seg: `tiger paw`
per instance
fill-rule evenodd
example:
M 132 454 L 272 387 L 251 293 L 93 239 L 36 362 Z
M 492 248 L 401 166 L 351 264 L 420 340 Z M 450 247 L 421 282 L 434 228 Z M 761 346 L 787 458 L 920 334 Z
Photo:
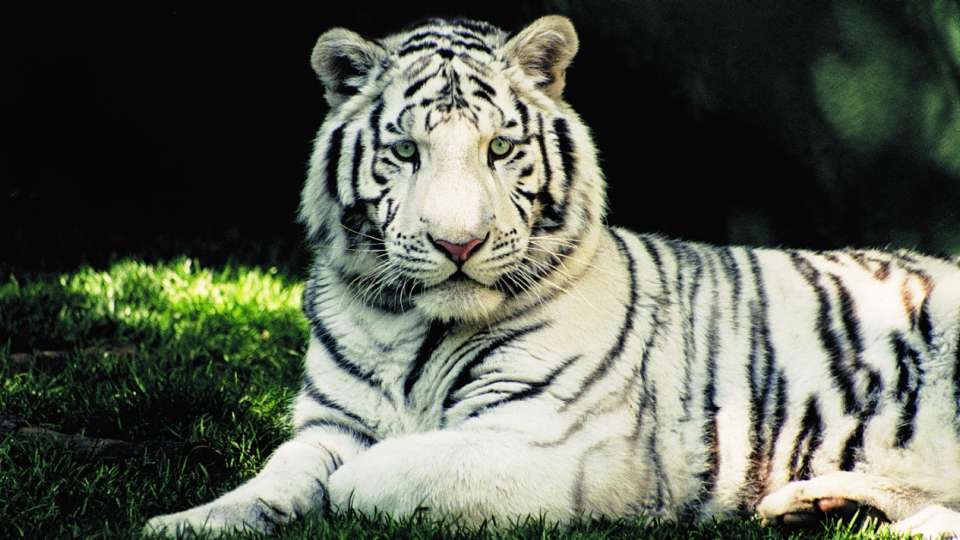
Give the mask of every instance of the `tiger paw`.
M 181 512 L 154 517 L 147 522 L 142 531 L 142 535 L 149 537 L 178 538 L 189 533 L 211 535 L 215 537 L 225 534 L 239 532 L 270 532 L 276 524 L 287 521 L 292 516 L 289 512 L 261 500 L 248 503 L 218 504 L 208 504 Z
M 421 508 L 425 498 L 432 491 L 423 477 L 430 468 L 418 458 L 423 452 L 413 452 L 403 444 L 404 440 L 382 442 L 338 468 L 329 478 L 329 494 L 331 508 L 342 511 L 352 509 L 368 515 L 383 512 L 396 518 L 409 515 Z
M 960 538 L 960 512 L 949 509 L 939 505 L 931 505 L 925 507 L 915 514 L 891 525 L 890 531 L 898 534 L 911 535 L 921 535 L 925 539 L 950 538 Z
M 780 525 L 788 527 L 815 527 L 832 518 L 846 520 L 856 518 L 875 518 L 881 521 L 888 521 L 881 511 L 851 499 L 822 493 L 809 481 L 795 481 L 786 485 L 763 498 L 756 509 L 763 525 Z

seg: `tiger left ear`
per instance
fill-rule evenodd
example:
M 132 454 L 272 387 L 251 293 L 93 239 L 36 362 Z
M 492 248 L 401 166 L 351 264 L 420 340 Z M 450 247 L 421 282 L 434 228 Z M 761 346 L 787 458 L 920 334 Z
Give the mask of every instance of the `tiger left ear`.
M 366 81 L 370 70 L 387 58 L 387 53 L 382 46 L 344 28 L 334 28 L 321 35 L 313 50 L 311 57 L 311 65 L 324 85 L 326 99 L 331 107 L 336 107 L 351 96 L 357 93 Z
M 572 23 L 567 17 L 556 15 L 549 15 L 536 20 L 510 39 L 504 47 L 507 59 L 518 64 L 525 73 L 536 81 L 538 86 L 551 98 L 560 99 L 565 85 L 565 72 L 578 50 L 578 38 Z

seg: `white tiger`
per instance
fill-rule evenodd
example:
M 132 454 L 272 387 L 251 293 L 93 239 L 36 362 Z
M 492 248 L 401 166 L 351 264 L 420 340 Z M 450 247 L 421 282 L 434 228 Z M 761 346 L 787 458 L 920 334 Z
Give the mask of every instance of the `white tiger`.
M 561 16 L 547 16 L 512 36 L 484 22 L 434 19 L 375 42 L 340 28 L 321 35 L 311 58 L 332 109 L 319 131 L 302 200 L 302 218 L 318 251 L 302 304 L 312 327 L 303 385 L 293 407 L 294 437 L 277 449 L 256 478 L 206 505 L 150 520 L 145 530 L 170 534 L 189 529 L 264 531 L 315 508 L 381 510 L 398 517 L 424 510 L 474 523 L 533 514 L 562 522 L 584 516 L 710 517 L 757 511 L 766 521 L 787 521 L 859 503 L 878 508 L 901 531 L 960 534 L 960 324 L 960 272 L 956 263 L 905 252 L 855 251 L 818 252 L 707 246 L 605 227 L 605 185 L 587 127 L 562 98 L 565 71 L 579 46 L 573 25 Z

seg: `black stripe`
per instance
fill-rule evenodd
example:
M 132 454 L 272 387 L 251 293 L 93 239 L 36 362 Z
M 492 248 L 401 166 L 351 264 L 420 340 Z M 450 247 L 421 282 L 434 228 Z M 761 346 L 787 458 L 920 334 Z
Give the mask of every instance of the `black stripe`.
M 427 333 L 426 333 L 420 346 L 411 368 L 404 382 L 404 395 L 408 401 L 413 387 L 419 379 L 426 364 L 433 353 L 445 337 L 448 330 L 448 325 L 438 320 L 432 322 Z
M 452 40 L 450 45 L 461 47 L 470 50 L 476 50 L 490 54 L 494 51 L 491 48 L 485 44 L 468 42 L 460 40 Z
M 883 392 L 883 384 L 879 373 L 871 369 L 868 375 L 866 404 L 859 416 L 860 420 L 844 444 L 840 454 L 840 471 L 852 471 L 858 460 L 860 451 L 863 447 L 863 435 L 871 418 L 876 414 L 877 407 L 880 402 L 880 397 Z
M 538 118 L 540 126 L 540 131 L 537 135 L 538 144 L 541 153 L 544 166 L 544 172 L 545 182 L 542 191 L 549 192 L 549 186 L 552 179 L 552 169 L 550 165 L 545 143 L 545 137 L 543 129 L 544 125 L 542 115 L 538 114 Z
M 425 76 L 409 85 L 404 92 L 404 98 L 409 98 L 412 96 L 429 81 L 436 76 L 441 72 L 443 68 L 442 67 L 432 73 Z
M 785 376 L 781 373 L 779 373 L 776 380 L 776 384 L 774 392 L 774 407 L 771 420 L 771 437 L 768 446 L 768 470 L 772 465 L 775 454 L 777 444 L 780 438 L 780 434 L 787 418 L 788 390 Z
M 327 147 L 326 158 L 326 185 L 329 196 L 334 200 L 341 204 L 337 187 L 338 185 L 338 173 L 339 163 L 342 146 L 344 127 L 346 126 L 340 125 L 332 133 Z
M 486 101 L 490 104 L 496 107 L 496 105 L 493 100 L 491 95 L 484 91 L 477 88 L 472 94 L 475 98 L 476 97 L 480 98 Z
M 373 146 L 374 150 L 381 148 L 381 135 L 380 128 L 381 130 L 380 121 L 382 112 L 384 108 L 384 102 L 381 98 L 371 111 L 368 124 L 372 132 L 373 138 Z M 370 161 L 373 163 L 374 159 Z
M 443 403 L 444 409 L 448 409 L 457 403 L 454 400 L 454 395 L 458 392 L 472 380 L 472 371 L 497 350 L 528 334 L 538 331 L 548 326 L 546 322 L 540 322 L 535 324 L 509 331 L 485 344 L 483 348 L 479 350 L 475 356 L 462 367 L 454 382 L 448 391 Z
M 523 135 L 526 136 L 528 132 L 529 116 L 529 112 L 527 107 L 519 98 L 511 88 L 511 92 L 513 96 L 513 102 L 520 116 Z
M 628 388 L 632 388 L 637 376 L 640 382 L 639 389 L 637 419 L 629 439 L 637 442 L 642 434 L 644 421 L 648 416 L 653 422 L 645 446 L 651 462 L 657 471 L 663 470 L 656 444 L 656 437 L 659 427 L 657 411 L 657 395 L 654 385 L 647 375 L 647 371 L 650 359 L 655 349 L 654 343 L 659 336 L 660 329 L 666 326 L 661 318 L 662 306 L 666 303 L 667 287 L 666 276 L 659 251 L 651 237 L 641 234 L 638 238 L 653 262 L 657 272 L 659 285 L 659 293 L 655 300 L 655 306 L 651 314 L 651 331 L 645 342 L 639 367 L 635 371 Z M 663 504 L 664 486 L 662 479 L 658 478 L 653 498 L 659 508 Z M 632 279 L 634 272 L 631 268 L 630 272 Z M 712 490 L 712 486 L 708 486 L 707 491 Z M 663 477 L 660 472 L 657 477 Z M 701 504 L 696 501 L 695 506 Z M 620 236 L 614 235 L 618 240 Z
M 565 360 L 557 367 L 552 370 L 548 374 L 542 381 L 530 383 L 526 389 L 513 393 L 506 397 L 479 407 L 470 413 L 467 417 L 475 417 L 482 413 L 512 402 L 531 399 L 537 397 L 548 387 L 571 365 L 581 358 L 583 355 L 575 355 Z
M 342 354 L 339 344 L 336 339 L 322 324 L 317 318 L 310 322 L 313 329 L 313 334 L 323 346 L 335 364 L 343 371 L 347 373 L 356 379 L 363 382 L 377 391 L 382 392 L 382 387 L 375 381 L 373 372 L 364 369 L 349 360 Z
M 514 191 L 532 203 L 535 199 L 537 195 L 534 193 L 529 192 L 517 187 Z
M 641 399 L 641 405 L 651 399 L 650 392 L 647 386 L 647 379 L 646 372 L 649 359 L 653 352 L 656 339 L 659 335 L 659 331 L 664 325 L 661 319 L 661 302 L 666 302 L 667 287 L 666 274 L 659 251 L 650 237 L 640 234 L 639 239 L 653 262 L 658 276 L 659 294 L 655 307 L 651 315 L 652 325 L 652 330 L 644 345 L 644 350 L 640 365 L 639 376 L 643 384 L 643 390 L 644 394 Z M 635 436 L 639 435 L 639 422 L 642 418 L 642 408 L 638 415 L 638 424 L 635 432 Z
M 484 343 L 484 339 L 493 333 L 489 330 L 481 330 L 462 342 L 446 355 L 445 363 L 452 367 L 458 363 L 461 359 Z M 439 378 L 445 378 L 449 370 L 444 373 Z
M 452 33 L 455 35 L 465 39 L 469 39 L 474 40 L 481 43 L 484 43 L 484 39 L 482 37 L 470 32 L 468 32 L 461 30 L 454 30 Z
M 331 420 L 323 419 L 313 419 L 299 425 L 294 428 L 295 433 L 299 434 L 309 429 L 317 427 L 330 427 L 346 433 L 352 436 L 365 447 L 370 447 L 378 441 L 375 438 L 365 433 L 356 430 L 348 426 Z
M 616 339 L 599 364 L 580 385 L 575 393 L 566 402 L 561 410 L 565 409 L 585 395 L 589 389 L 603 377 L 623 352 L 630 333 L 634 326 L 638 296 L 635 261 L 627 245 L 617 232 L 611 231 L 611 235 L 616 242 L 619 252 L 626 260 L 626 273 L 629 279 L 629 291 L 623 319 Z
M 314 383 L 308 376 L 304 376 L 302 384 L 302 388 L 306 396 L 323 407 L 331 409 L 350 419 L 369 431 L 373 431 L 360 416 L 348 410 L 338 403 L 334 401 L 319 390 Z
M 506 165 L 511 165 L 515 162 L 526 157 L 526 152 L 522 150 L 519 150 L 519 151 L 515 153 L 511 159 L 506 162 Z
M 510 197 L 511 202 L 517 211 L 521 220 L 525 224 L 529 222 L 529 215 L 527 211 L 512 197 Z M 488 260 L 489 263 L 493 261 Z
M 932 342 L 933 338 L 932 333 L 932 324 L 930 312 L 930 297 L 929 293 L 924 299 L 921 306 L 918 323 L 918 327 L 928 350 L 932 347 Z
M 566 120 L 562 118 L 556 118 L 553 123 L 553 129 L 557 139 L 558 149 L 560 153 L 562 166 L 565 177 L 563 188 L 565 192 L 569 187 L 576 173 L 576 166 L 574 153 L 575 147 L 573 142 L 569 135 L 569 129 Z
M 815 396 L 810 396 L 806 402 L 804 415 L 801 420 L 801 428 L 795 441 L 793 450 L 790 458 L 789 469 L 791 473 L 791 480 L 802 480 L 810 478 L 811 472 L 811 464 L 813 456 L 822 442 L 822 422 L 819 410 L 818 402 Z M 807 451 L 803 452 L 804 443 Z
M 904 394 L 906 394 L 904 403 L 894 442 L 897 447 L 904 448 L 911 440 L 915 431 L 915 420 L 919 403 L 919 394 L 923 384 L 924 372 L 920 362 L 920 354 L 907 343 L 899 333 L 894 333 L 891 337 L 891 342 L 896 354 L 896 358 L 899 374 L 896 393 L 898 400 L 904 401 Z M 906 365 L 909 358 L 910 366 Z M 913 381 L 911 385 L 911 372 Z
M 867 391 L 863 408 L 859 415 L 859 422 L 845 443 L 840 456 L 840 469 L 847 471 L 853 470 L 864 442 L 864 435 L 867 425 L 876 412 L 882 390 L 882 378 L 878 372 L 863 363 L 861 355 L 864 349 L 863 339 L 853 297 L 838 275 L 830 274 L 831 279 L 838 292 L 843 323 L 848 341 L 854 353 L 852 364 L 857 371 L 867 371 Z
M 754 250 L 747 250 L 756 298 L 749 302 L 749 338 L 750 346 L 747 367 L 747 379 L 750 395 L 749 415 L 750 419 L 750 437 L 753 441 L 741 500 L 750 503 L 758 502 L 763 490 L 763 473 L 761 467 L 765 465 L 762 458 L 767 446 L 766 423 L 769 410 L 777 406 L 769 401 L 774 387 L 774 351 L 770 338 L 768 303 L 765 286 L 759 261 Z
M 650 432 L 649 436 L 646 442 L 647 451 L 652 467 L 652 474 L 656 481 L 656 485 L 654 495 L 654 508 L 664 508 L 665 492 L 670 493 L 669 487 L 666 485 L 667 481 L 667 477 L 663 472 L 664 469 L 657 444 L 657 435 L 658 431 L 655 426 Z M 654 411 L 653 417 L 656 422 L 656 415 Z M 673 498 L 671 493 L 669 499 Z
M 855 428 L 853 432 L 846 442 L 841 453 L 841 460 L 839 469 L 843 471 L 852 471 L 858 456 L 858 450 L 862 448 L 864 440 L 864 433 L 866 424 L 861 422 Z
M 428 38 L 448 39 L 450 36 L 434 31 L 421 31 L 413 34 L 403 41 L 400 45 L 400 47 L 405 47 L 413 42 Z
M 863 353 L 864 348 L 863 339 L 862 337 L 854 303 L 851 295 L 838 276 L 830 274 L 832 280 L 838 291 L 840 303 L 842 318 L 849 342 L 857 354 Z
M 492 34 L 497 30 L 493 25 L 479 21 L 475 21 L 467 19 L 457 19 L 450 21 L 450 23 L 472 32 L 485 36 Z
M 388 197 L 385 201 L 387 214 L 386 214 L 384 222 L 381 227 L 382 231 L 386 232 L 388 228 L 392 223 L 396 216 L 399 206 L 398 204 L 394 205 L 395 201 Z
M 359 186 L 359 170 L 361 163 L 363 154 L 362 133 L 358 131 L 354 145 L 353 154 L 351 176 L 351 181 L 353 204 L 355 204 L 360 201 Z
M 910 373 L 908 364 L 906 363 L 908 347 L 899 333 L 895 333 L 890 336 L 891 346 L 895 352 L 898 375 L 896 390 L 895 395 L 898 401 L 903 401 L 910 388 Z
M 336 339 L 323 324 L 320 316 L 316 309 L 316 298 L 319 293 L 320 285 L 316 278 L 311 278 L 305 289 L 302 303 L 304 312 L 311 326 L 312 334 L 325 349 L 334 363 L 339 368 L 354 378 L 364 383 L 386 397 L 387 401 L 392 401 L 375 379 L 373 373 L 360 367 L 346 358 L 342 353 Z
M 551 221 L 555 224 L 550 226 L 541 224 L 537 224 L 536 228 L 546 231 L 556 230 L 562 228 L 564 224 L 564 215 L 565 209 L 558 205 L 550 191 L 553 173 L 545 143 L 544 126 L 542 115 L 538 114 L 538 118 L 540 126 L 540 131 L 536 136 L 538 141 L 539 149 L 541 153 L 544 173 L 544 182 L 538 194 L 538 199 L 542 205 L 541 214 L 543 219 Z
M 876 412 L 883 389 L 882 379 L 876 370 L 870 370 L 868 374 L 868 380 L 866 400 L 864 410 L 860 413 L 858 424 L 845 443 L 840 456 L 840 470 L 852 471 L 860 456 L 859 453 L 863 446 L 866 427 Z
M 719 354 L 719 302 L 714 298 L 708 327 L 707 342 L 707 352 L 705 368 L 706 380 L 703 392 L 703 410 L 704 418 L 702 442 L 708 450 L 707 461 L 707 469 L 698 476 L 702 483 L 698 499 L 702 501 L 713 492 L 719 472 L 720 465 L 719 442 L 717 415 L 720 409 L 716 402 L 716 386 L 717 358 Z
M 519 174 L 519 178 L 522 178 L 530 176 L 533 172 L 534 168 L 532 164 L 525 167 L 521 170 Z M 535 194 L 531 194 L 531 195 L 535 196 Z
M 491 96 L 496 96 L 497 94 L 496 90 L 491 86 L 476 76 L 472 74 L 468 76 L 468 80 L 472 81 L 475 84 L 482 90 Z
M 769 306 L 761 266 L 753 249 L 747 251 L 757 299 L 750 305 L 750 363 L 748 368 L 751 397 L 751 408 L 752 428 L 755 439 L 752 455 L 759 457 L 766 443 L 763 430 L 766 420 L 770 396 L 774 379 L 775 352 L 770 335 Z M 762 371 L 757 371 L 757 359 L 762 356 Z
M 739 319 L 737 316 L 739 312 L 739 306 L 742 290 L 741 276 L 740 269 L 732 250 L 729 246 L 723 246 L 718 251 L 721 262 L 728 280 L 731 284 L 731 305 L 733 309 L 733 319 L 734 329 L 738 329 Z
M 684 390 L 681 394 L 680 399 L 684 415 L 689 415 L 689 409 L 692 371 L 696 356 L 696 349 L 694 306 L 694 301 L 700 285 L 700 277 L 702 273 L 701 261 L 700 257 L 693 248 L 685 243 L 674 240 L 669 240 L 665 243 L 671 250 L 677 262 L 676 284 L 674 288 L 680 301 L 681 330 L 683 347 L 683 372 L 681 386 Z M 687 272 L 688 268 L 693 268 L 694 274 L 689 281 L 688 288 Z M 686 306 L 682 304 L 686 299 Z
M 398 57 L 403 57 L 412 53 L 423 50 L 436 48 L 438 44 L 434 42 L 427 41 L 427 42 L 418 43 L 409 45 L 401 49 L 397 52 Z
M 818 315 L 816 326 L 820 340 L 827 354 L 829 370 L 834 383 L 842 395 L 845 414 L 853 414 L 860 410 L 855 393 L 851 373 L 843 362 L 843 351 L 840 341 L 832 327 L 831 307 L 829 295 L 820 283 L 820 273 L 808 260 L 796 252 L 790 252 L 791 260 L 797 270 L 814 291 L 818 301 Z

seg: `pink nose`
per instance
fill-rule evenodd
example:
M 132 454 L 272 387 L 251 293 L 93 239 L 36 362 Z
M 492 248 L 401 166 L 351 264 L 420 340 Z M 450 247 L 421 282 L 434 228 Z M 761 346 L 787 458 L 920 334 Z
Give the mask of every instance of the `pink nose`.
M 434 244 L 444 250 L 449 257 L 456 263 L 461 263 L 467 260 L 477 246 L 479 246 L 486 239 L 474 238 L 463 244 L 455 243 L 439 239 L 433 239 Z

